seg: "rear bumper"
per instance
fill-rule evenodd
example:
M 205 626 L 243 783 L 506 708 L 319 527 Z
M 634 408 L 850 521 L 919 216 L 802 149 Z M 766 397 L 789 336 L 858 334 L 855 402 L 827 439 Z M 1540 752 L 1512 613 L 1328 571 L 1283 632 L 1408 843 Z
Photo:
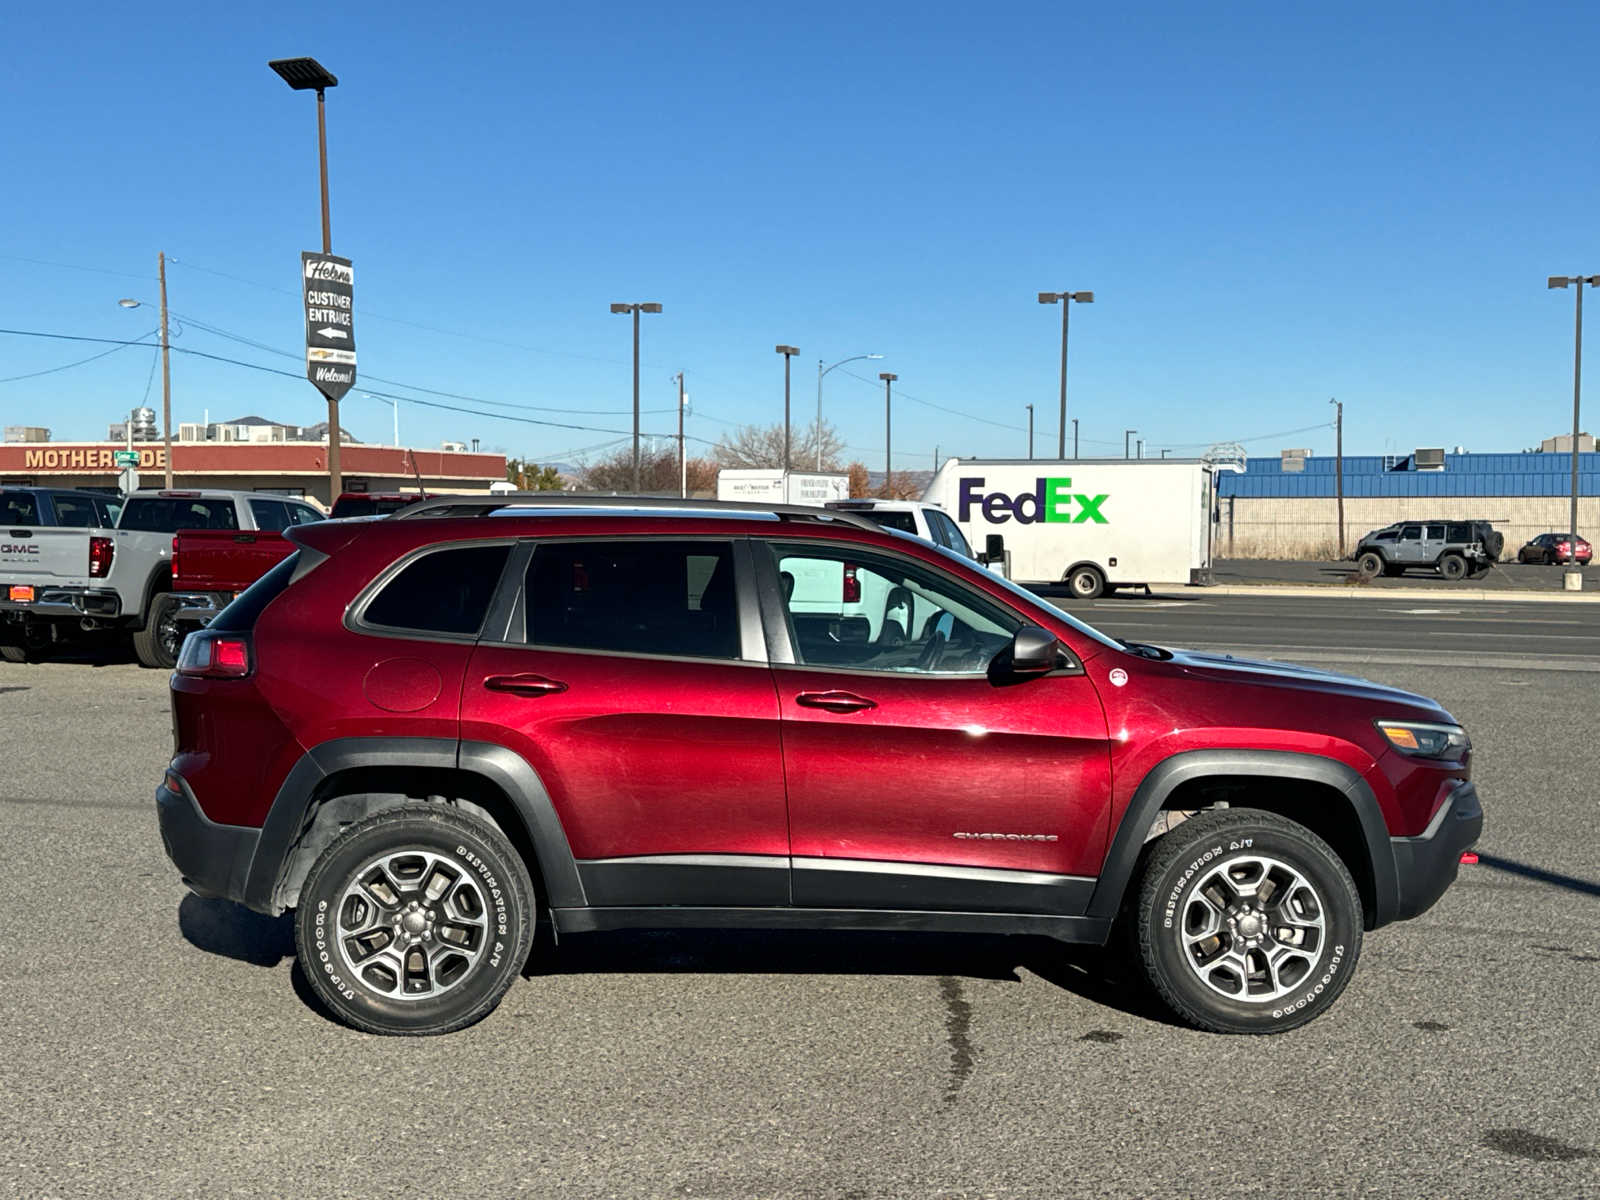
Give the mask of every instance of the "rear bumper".
M 1483 813 L 1475 787 L 1470 781 L 1464 781 L 1455 788 L 1423 834 L 1415 837 L 1391 838 L 1399 896 L 1395 919 L 1406 919 L 1423 913 L 1433 905 L 1456 878 L 1461 854 L 1478 840 L 1483 827 Z
M 165 852 L 191 890 L 202 896 L 222 898 L 243 903 L 249 871 L 262 833 L 259 829 L 213 823 L 203 814 L 183 777 L 169 770 L 156 793 L 158 823 Z
M 37 589 L 35 601 L 29 602 L 15 602 L 10 600 L 4 592 L 0 592 L 0 612 L 19 613 L 42 617 L 60 617 L 75 618 L 90 616 L 106 619 L 116 619 L 121 613 L 121 599 L 115 591 L 73 587 L 44 586 Z
M 231 602 L 232 596 L 228 594 L 183 592 L 173 594 L 178 606 L 173 617 L 180 622 L 206 625 Z

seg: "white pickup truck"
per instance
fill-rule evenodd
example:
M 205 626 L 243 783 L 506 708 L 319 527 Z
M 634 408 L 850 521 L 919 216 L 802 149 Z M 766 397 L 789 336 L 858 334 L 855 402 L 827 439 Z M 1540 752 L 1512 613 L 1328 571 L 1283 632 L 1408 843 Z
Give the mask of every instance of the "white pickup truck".
M 0 492 L 0 659 L 23 662 L 60 645 L 106 632 L 131 633 L 133 649 L 142 665 L 163 668 L 174 666 L 185 630 L 177 615 L 188 606 L 215 606 L 215 596 L 179 594 L 172 590 L 171 548 L 178 530 L 234 530 L 241 538 L 323 518 L 321 511 L 301 501 L 272 494 L 216 490 L 140 491 L 121 498 L 101 496 L 102 506 L 82 525 L 7 523 L 25 516 L 46 517 L 44 504 L 29 508 L 15 493 L 35 494 L 49 489 L 6 489 Z

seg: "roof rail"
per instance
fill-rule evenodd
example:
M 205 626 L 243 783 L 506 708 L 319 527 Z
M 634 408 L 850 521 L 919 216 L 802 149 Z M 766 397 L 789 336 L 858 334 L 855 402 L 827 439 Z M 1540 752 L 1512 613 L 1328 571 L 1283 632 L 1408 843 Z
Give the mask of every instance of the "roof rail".
M 669 510 L 725 512 L 731 516 L 764 515 L 783 520 L 844 524 L 877 533 L 884 532 L 880 526 L 851 512 L 787 504 L 768 504 L 757 502 L 704 500 L 626 495 L 593 495 L 541 492 L 514 492 L 495 495 L 434 495 L 395 511 L 386 519 L 483 517 L 510 508 L 576 509 Z

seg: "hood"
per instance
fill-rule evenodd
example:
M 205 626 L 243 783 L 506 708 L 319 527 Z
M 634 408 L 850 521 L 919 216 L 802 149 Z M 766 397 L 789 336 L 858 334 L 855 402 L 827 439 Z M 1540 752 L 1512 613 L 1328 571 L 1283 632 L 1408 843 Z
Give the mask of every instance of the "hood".
M 1171 649 L 1171 665 L 1218 681 L 1286 686 L 1372 700 L 1386 705 L 1404 705 L 1425 710 L 1436 720 L 1452 720 L 1437 702 L 1424 696 L 1357 677 L 1297 664 L 1235 657 L 1230 655 Z

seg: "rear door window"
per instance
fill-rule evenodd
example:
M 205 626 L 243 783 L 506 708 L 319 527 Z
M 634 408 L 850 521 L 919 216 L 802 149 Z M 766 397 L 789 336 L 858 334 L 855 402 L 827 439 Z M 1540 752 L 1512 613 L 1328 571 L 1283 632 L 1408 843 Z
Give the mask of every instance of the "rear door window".
M 283 501 L 254 498 L 250 500 L 251 512 L 258 530 L 273 532 L 281 532 L 287 528 L 290 522 L 287 509 Z
M 30 526 L 39 524 L 39 506 L 33 493 L 19 492 L 7 492 L 0 495 L 0 524 L 11 526 Z
M 55 524 L 59 526 L 84 528 L 94 526 L 98 523 L 94 501 L 90 498 L 74 495 L 70 493 L 52 493 L 51 498 L 55 516 Z
M 943 543 L 953 551 L 969 559 L 975 559 L 975 555 L 962 532 L 952 519 L 942 512 L 931 511 L 926 514 L 931 524 L 936 530 L 942 529 L 944 533 Z
M 1431 524 L 1426 527 L 1426 539 L 1432 541 L 1442 541 L 1445 537 L 1445 524 Z
M 154 496 L 149 497 L 134 496 L 127 501 L 118 525 L 120 529 L 173 533 L 183 530 L 231 530 L 239 527 L 232 497 L 214 498 Z
M 724 542 L 549 542 L 537 546 L 526 575 L 526 640 L 530 645 L 636 654 L 719 659 L 739 659 L 741 646 L 731 544 Z
M 473 637 L 479 634 L 509 554 L 508 544 L 445 547 L 424 553 L 408 562 L 364 605 L 359 620 L 361 625 L 393 631 Z

